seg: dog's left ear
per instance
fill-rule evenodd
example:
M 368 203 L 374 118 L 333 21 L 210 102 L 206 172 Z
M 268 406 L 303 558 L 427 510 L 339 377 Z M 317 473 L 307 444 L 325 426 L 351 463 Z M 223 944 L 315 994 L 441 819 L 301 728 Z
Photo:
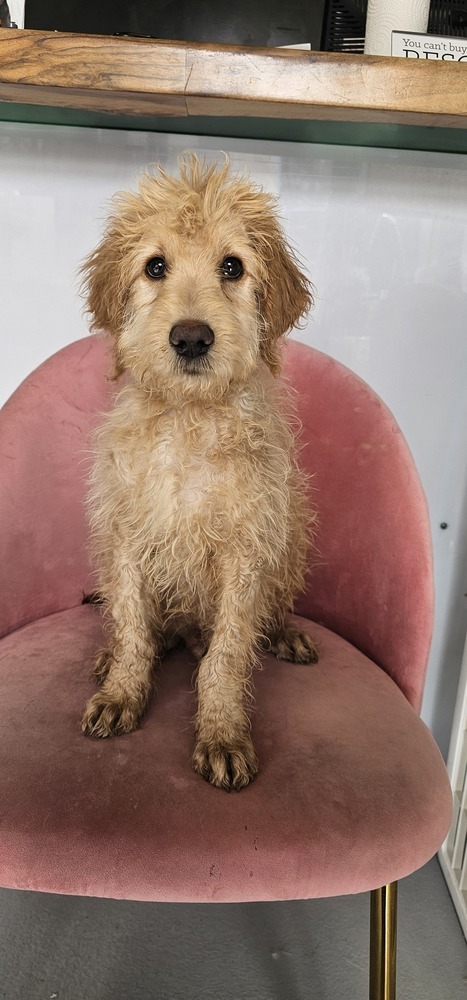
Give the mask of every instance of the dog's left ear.
M 288 332 L 311 307 L 313 300 L 310 281 L 300 270 L 293 252 L 286 242 L 278 224 L 268 244 L 266 253 L 262 254 L 265 277 L 264 284 L 259 296 L 259 306 L 263 330 L 260 348 L 261 355 L 273 374 L 278 376 L 281 367 L 277 342 L 279 338 Z

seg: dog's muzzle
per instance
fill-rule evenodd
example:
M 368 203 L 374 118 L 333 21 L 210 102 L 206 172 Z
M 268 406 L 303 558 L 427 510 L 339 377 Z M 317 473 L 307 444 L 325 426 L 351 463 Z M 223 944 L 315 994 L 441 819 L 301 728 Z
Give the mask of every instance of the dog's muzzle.
M 169 342 L 179 357 L 184 358 L 188 360 L 197 358 L 207 354 L 214 342 L 214 333 L 208 325 L 196 321 L 186 320 L 173 326 L 169 334 Z

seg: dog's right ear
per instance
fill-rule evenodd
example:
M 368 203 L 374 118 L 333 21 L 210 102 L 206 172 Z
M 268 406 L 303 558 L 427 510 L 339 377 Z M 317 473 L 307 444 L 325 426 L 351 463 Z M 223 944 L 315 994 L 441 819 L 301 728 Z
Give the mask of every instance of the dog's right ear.
M 91 318 L 91 330 L 104 330 L 116 337 L 115 357 L 115 372 L 112 378 L 118 378 L 124 370 L 118 351 L 118 337 L 123 327 L 126 309 L 127 295 L 121 263 L 122 258 L 118 248 L 118 233 L 110 227 L 103 240 L 93 253 L 85 260 L 81 268 L 83 279 L 83 286 L 87 296 L 87 310 Z

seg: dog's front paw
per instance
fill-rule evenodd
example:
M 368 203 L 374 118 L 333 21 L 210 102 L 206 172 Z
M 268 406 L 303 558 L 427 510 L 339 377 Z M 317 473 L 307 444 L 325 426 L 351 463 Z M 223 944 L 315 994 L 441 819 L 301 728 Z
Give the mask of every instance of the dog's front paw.
M 286 626 L 283 630 L 272 639 L 271 646 L 272 651 L 278 659 L 284 660 L 289 662 L 306 664 L 317 662 L 319 657 L 317 646 L 309 634 L 293 626 Z
M 219 736 L 208 739 L 198 739 L 193 756 L 193 769 L 209 782 L 219 788 L 239 790 L 250 783 L 258 772 L 258 761 L 250 738 L 244 735 L 236 741 L 226 740 Z
M 129 732 L 137 728 L 142 712 L 142 708 L 140 704 L 123 695 L 119 697 L 101 690 L 88 700 L 82 719 L 82 731 L 87 735 L 102 738 Z

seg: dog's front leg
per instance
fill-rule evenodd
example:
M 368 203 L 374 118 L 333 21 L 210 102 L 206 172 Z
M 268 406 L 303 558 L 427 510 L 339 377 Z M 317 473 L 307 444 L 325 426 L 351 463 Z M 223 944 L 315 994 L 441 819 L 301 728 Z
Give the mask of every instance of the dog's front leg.
M 196 721 L 196 743 L 193 758 L 194 767 L 206 780 L 219 787 L 238 790 L 249 783 L 258 771 L 258 763 L 251 739 L 249 718 L 246 704 L 251 672 L 254 662 L 254 648 L 257 637 L 257 631 L 260 585 L 250 567 L 233 562 L 224 575 L 222 591 L 209 649 L 200 663 L 197 681 L 198 695 L 198 709 Z
M 109 633 L 109 647 L 98 656 L 95 672 L 101 684 L 99 691 L 89 699 L 86 705 L 82 722 L 83 732 L 92 736 L 103 737 L 130 731 L 136 728 L 145 709 L 151 692 L 154 660 L 162 652 L 156 602 L 146 594 L 140 571 L 127 560 L 117 560 L 113 570 L 112 595 L 105 601 L 110 622 Z

